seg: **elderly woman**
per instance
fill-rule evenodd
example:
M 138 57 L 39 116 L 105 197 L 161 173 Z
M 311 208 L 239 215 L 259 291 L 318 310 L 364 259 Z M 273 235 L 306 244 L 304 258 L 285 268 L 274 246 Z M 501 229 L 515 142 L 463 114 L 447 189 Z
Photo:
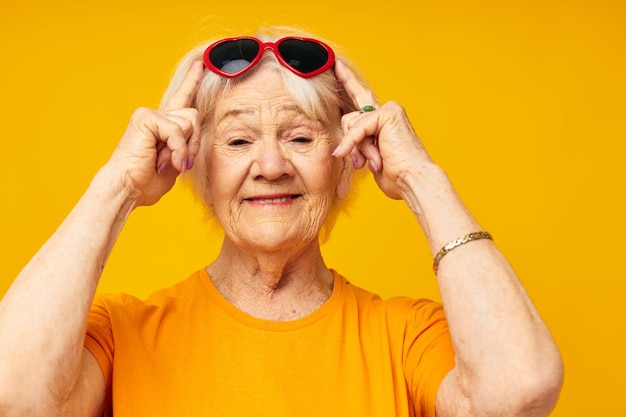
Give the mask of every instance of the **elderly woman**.
M 429 157 L 400 104 L 381 102 L 326 43 L 297 34 L 267 31 L 251 37 L 225 39 L 194 49 L 182 62 L 160 110 L 138 109 L 109 162 L 101 169 L 66 220 L 19 275 L 0 306 L 0 414 L 4 416 L 245 416 L 546 416 L 554 406 L 562 383 L 562 364 L 554 342 L 510 266 L 458 197 L 445 173 Z M 349 192 L 353 173 L 366 165 L 387 197 L 404 200 L 421 226 L 430 244 L 443 303 L 403 298 L 384 300 L 354 285 L 326 265 L 320 251 L 320 236 Z M 180 173 L 188 176 L 225 231 L 221 251 L 209 265 L 173 287 L 156 292 L 144 301 L 125 295 L 94 298 L 102 268 L 129 214 L 137 207 L 154 204 L 171 189 Z

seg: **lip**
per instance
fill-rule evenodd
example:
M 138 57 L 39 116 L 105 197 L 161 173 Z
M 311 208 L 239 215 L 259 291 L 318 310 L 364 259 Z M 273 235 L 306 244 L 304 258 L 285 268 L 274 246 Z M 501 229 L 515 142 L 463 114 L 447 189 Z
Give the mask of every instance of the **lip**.
M 270 206 L 275 207 L 291 205 L 294 201 L 303 196 L 300 194 L 294 194 L 282 193 L 280 194 L 259 195 L 246 198 L 245 197 L 244 202 L 250 203 L 256 205 Z

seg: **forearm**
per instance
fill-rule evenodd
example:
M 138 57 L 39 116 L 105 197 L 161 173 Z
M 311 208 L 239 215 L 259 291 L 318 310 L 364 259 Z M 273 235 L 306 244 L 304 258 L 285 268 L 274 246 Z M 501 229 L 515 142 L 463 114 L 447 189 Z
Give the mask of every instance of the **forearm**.
M 440 261 L 437 278 L 457 357 L 456 371 L 463 391 L 473 396 L 472 401 L 483 407 L 498 409 L 500 400 L 533 406 L 535 391 L 554 388 L 543 386 L 541 381 L 560 386 L 561 372 L 560 356 L 550 334 L 508 262 L 491 241 L 484 239 L 466 243 L 454 249 Z M 403 197 L 415 214 L 427 237 L 433 256 L 447 243 L 463 235 L 482 230 L 478 223 L 464 205 L 442 170 L 428 162 L 418 169 L 403 176 Z M 514 408 L 519 404 L 508 404 Z
M 20 273 L 0 304 L 0 371 L 0 395 L 15 399 L 21 395 L 30 395 L 42 402 L 48 397 L 67 395 L 75 381 L 79 370 L 88 313 L 103 267 L 117 236 L 133 206 L 133 202 L 124 193 L 120 182 L 109 167 L 105 166 L 96 176 L 83 196 L 62 224 Z

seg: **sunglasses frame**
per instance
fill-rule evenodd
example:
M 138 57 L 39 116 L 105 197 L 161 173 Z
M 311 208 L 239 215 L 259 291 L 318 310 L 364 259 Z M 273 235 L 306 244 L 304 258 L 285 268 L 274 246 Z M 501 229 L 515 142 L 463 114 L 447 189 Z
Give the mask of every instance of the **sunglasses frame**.
M 303 78 L 309 78 L 319 74 L 327 70 L 333 66 L 335 62 L 335 55 L 333 50 L 326 44 L 316 39 L 300 37 L 284 37 L 279 39 L 274 42 L 264 42 L 254 37 L 243 36 L 222 39 L 208 46 L 203 55 L 203 61 L 205 66 L 213 72 L 228 78 L 234 78 L 243 74 L 255 66 L 261 59 L 266 50 L 272 51 L 279 62 L 284 66 L 297 75 Z M 249 64 L 240 70 L 234 73 L 228 73 L 215 66 L 211 61 L 210 56 L 211 52 L 217 47 L 225 43 L 239 41 L 241 40 L 250 40 L 256 43 L 259 47 L 259 51 Z M 305 42 L 310 42 L 322 47 L 326 52 L 328 56 L 326 63 L 319 68 L 313 71 L 305 73 L 298 70 L 290 65 L 282 56 L 279 49 L 280 44 L 290 40 L 295 40 Z

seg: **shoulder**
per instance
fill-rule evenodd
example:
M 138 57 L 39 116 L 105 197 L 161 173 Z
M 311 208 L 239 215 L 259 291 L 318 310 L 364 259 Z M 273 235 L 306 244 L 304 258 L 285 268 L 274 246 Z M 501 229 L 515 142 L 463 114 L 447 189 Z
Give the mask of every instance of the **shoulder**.
M 92 314 L 105 313 L 108 315 L 122 315 L 127 317 L 136 314 L 142 315 L 147 313 L 170 309 L 181 302 L 181 300 L 186 300 L 202 292 L 201 271 L 197 271 L 185 279 L 169 287 L 157 290 L 144 299 L 127 293 L 104 293 L 96 295 L 92 308 Z
M 383 314 L 386 318 L 390 325 L 403 327 L 407 325 L 415 325 L 419 323 L 434 323 L 442 320 L 445 321 L 445 315 L 442 304 L 440 302 L 424 298 L 415 298 L 404 296 L 396 296 L 388 299 L 384 299 L 377 294 L 356 285 L 344 277 L 340 276 L 341 280 L 348 302 L 352 299 L 358 305 L 358 309 L 363 312 L 369 312 L 379 315 Z
M 386 307 L 391 317 L 404 317 L 411 321 L 437 322 L 435 321 L 445 320 L 445 315 L 443 306 L 440 302 L 424 298 L 413 298 L 398 296 L 389 299 L 385 301 Z

